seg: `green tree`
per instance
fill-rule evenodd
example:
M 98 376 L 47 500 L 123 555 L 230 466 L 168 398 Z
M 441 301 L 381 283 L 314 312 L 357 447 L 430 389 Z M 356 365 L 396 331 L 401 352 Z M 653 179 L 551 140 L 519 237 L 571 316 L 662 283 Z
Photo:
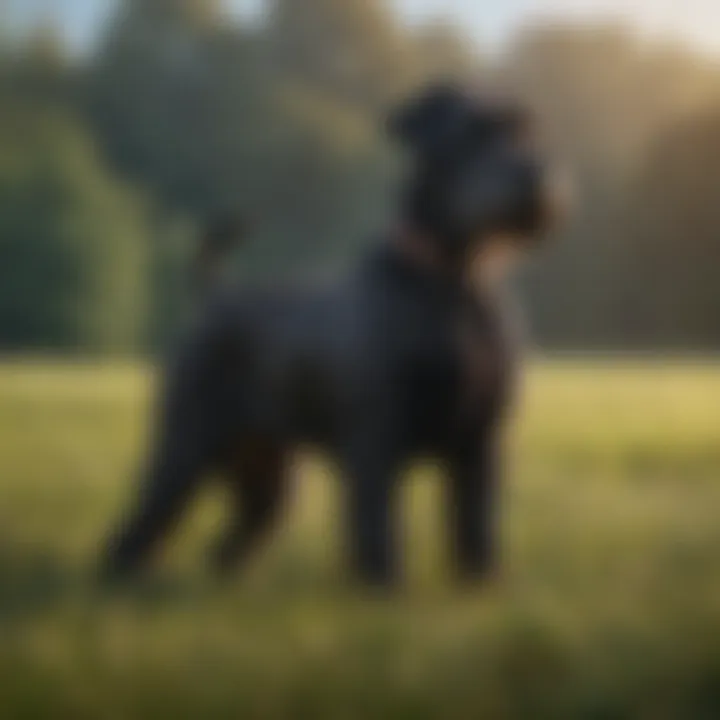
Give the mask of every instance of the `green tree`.
M 377 114 L 366 103 L 379 102 L 395 69 L 390 60 L 383 71 L 369 67 L 380 60 L 375 54 L 375 32 L 386 33 L 386 15 L 365 5 L 319 4 L 313 17 L 339 23 L 348 5 L 347 27 L 367 71 L 342 76 L 334 86 L 293 63 L 275 63 L 280 48 L 294 47 L 298 27 L 284 21 L 299 7 L 278 5 L 266 29 L 252 30 L 220 23 L 215 15 L 188 11 L 198 3 L 144 3 L 126 0 L 101 49 L 89 80 L 90 115 L 111 161 L 120 173 L 149 187 L 170 212 L 186 215 L 200 223 L 209 215 L 230 210 L 249 214 L 257 240 L 244 255 L 248 268 L 295 266 L 299 259 L 316 263 L 324 253 L 337 260 L 375 218 L 386 167 L 381 157 Z M 368 14 L 359 27 L 353 20 Z M 332 32 L 322 42 L 334 44 Z
M 407 84 L 412 59 L 411 48 L 384 0 L 271 0 L 267 31 L 269 60 L 281 77 L 311 88 L 339 101 L 358 107 L 364 111 L 381 111 Z
M 62 112 L 17 105 L 0 113 L 0 345 L 5 351 L 30 348 L 84 351 L 108 351 L 135 347 L 142 337 L 144 320 L 147 310 L 145 276 L 149 243 L 141 203 L 110 176 L 98 158 L 91 140 L 78 124 Z
M 658 141 L 631 185 L 627 207 L 627 231 L 626 238 L 628 278 L 627 289 L 624 299 L 626 342 L 656 347 L 671 346 L 686 348 L 720 349 L 720 292 L 717 279 L 717 269 L 720 264 L 720 204 L 717 197 L 720 184 L 720 107 L 686 118 Z
M 660 136 L 684 115 L 708 103 L 709 98 L 720 96 L 720 75 L 704 60 L 659 46 L 645 46 L 630 31 L 621 27 L 592 25 L 531 28 L 518 36 L 501 62 L 502 79 L 534 109 L 539 118 L 551 156 L 571 167 L 577 187 L 578 206 L 570 223 L 528 281 L 528 306 L 532 309 L 539 334 L 548 344 L 574 346 L 613 346 L 622 341 L 617 332 L 620 327 L 613 299 L 627 258 L 625 225 L 629 219 L 625 208 L 628 182 Z M 640 286 L 648 279 L 641 275 L 636 281 Z
M 260 234 L 248 259 L 255 268 L 268 267 L 274 271 L 306 265 L 334 265 L 348 259 L 376 228 L 385 208 L 391 169 L 387 152 L 379 137 L 377 123 L 324 95 L 305 87 L 289 86 L 277 88 L 273 101 L 274 111 L 265 131 L 272 136 L 272 150 L 258 169 L 257 183 L 263 182 L 255 210 Z
M 172 208 L 202 213 L 212 204 L 217 184 L 209 176 L 218 163 L 216 145 L 228 136 L 227 127 L 238 116 L 229 106 L 230 92 L 225 83 L 229 72 L 236 69 L 242 38 L 238 35 L 234 40 L 235 55 L 221 52 L 222 68 L 210 48 L 223 34 L 219 3 L 196 0 L 126 0 L 121 5 L 89 73 L 87 92 L 90 118 L 114 167 L 127 177 L 152 189 L 161 202 Z

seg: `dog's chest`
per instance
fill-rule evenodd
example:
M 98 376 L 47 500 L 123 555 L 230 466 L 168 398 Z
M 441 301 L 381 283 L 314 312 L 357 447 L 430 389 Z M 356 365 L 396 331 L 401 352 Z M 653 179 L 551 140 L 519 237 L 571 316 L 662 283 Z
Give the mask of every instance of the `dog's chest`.
M 508 367 L 508 354 L 503 337 L 491 318 L 474 307 L 427 313 L 422 322 L 410 330 L 409 344 L 402 373 L 414 444 L 420 449 L 433 450 L 447 445 L 463 425 L 483 415 L 486 409 L 492 407 L 507 381 Z

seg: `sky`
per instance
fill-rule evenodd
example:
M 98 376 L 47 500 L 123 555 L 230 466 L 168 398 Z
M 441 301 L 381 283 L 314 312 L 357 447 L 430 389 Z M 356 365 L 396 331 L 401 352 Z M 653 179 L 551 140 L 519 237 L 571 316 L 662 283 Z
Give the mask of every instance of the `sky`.
M 475 36 L 482 45 L 492 47 L 500 45 L 517 28 L 536 18 L 620 18 L 635 25 L 643 32 L 664 37 L 678 38 L 720 56 L 720 0 L 392 0 L 403 16 L 412 23 L 437 16 L 448 16 Z M 116 0 L 0 0 L 1 6 L 4 2 L 22 23 L 50 13 L 61 23 L 74 48 L 80 49 L 90 46 L 103 22 L 109 15 Z M 259 6 L 263 0 L 228 0 L 237 12 L 251 11 Z

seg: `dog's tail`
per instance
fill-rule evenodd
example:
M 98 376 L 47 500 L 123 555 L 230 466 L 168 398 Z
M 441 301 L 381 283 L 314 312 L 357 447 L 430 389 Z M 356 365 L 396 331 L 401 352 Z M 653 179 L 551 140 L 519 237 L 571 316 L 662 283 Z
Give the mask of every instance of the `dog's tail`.
M 202 233 L 193 265 L 193 284 L 197 292 L 204 296 L 219 282 L 224 261 L 244 240 L 246 233 L 245 223 L 239 218 L 232 215 L 214 219 L 206 225 Z

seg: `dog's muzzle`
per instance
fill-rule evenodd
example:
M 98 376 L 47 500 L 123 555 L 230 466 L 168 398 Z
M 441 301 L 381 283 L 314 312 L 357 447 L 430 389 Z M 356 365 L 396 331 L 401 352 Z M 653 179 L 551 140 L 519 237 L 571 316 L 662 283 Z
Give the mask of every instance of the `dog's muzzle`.
M 455 198 L 450 203 L 457 238 L 462 242 L 475 241 L 483 236 L 508 235 L 530 242 L 541 238 L 554 228 L 568 212 L 570 200 L 569 183 L 556 171 L 531 158 L 511 158 L 505 157 L 492 161 L 486 159 L 479 163 L 477 168 L 459 177 L 455 191 Z

